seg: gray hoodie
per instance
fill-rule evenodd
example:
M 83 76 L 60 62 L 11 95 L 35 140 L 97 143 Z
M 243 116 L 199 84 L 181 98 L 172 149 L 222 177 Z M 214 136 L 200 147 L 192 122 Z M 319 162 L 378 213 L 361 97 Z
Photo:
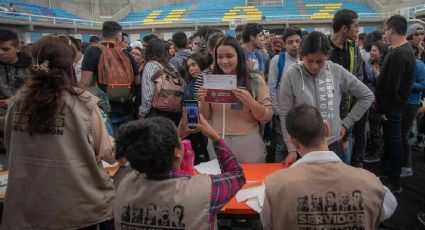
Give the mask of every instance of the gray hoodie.
M 364 113 L 368 110 L 374 99 L 374 96 L 367 86 L 365 85 L 353 75 L 341 66 L 332 62 L 327 61 L 323 69 L 314 77 L 310 75 L 302 64 L 294 64 L 284 73 L 280 88 L 280 112 L 281 126 L 284 139 L 289 151 L 296 151 L 290 140 L 290 137 L 286 130 L 285 119 L 286 114 L 290 111 L 292 107 L 297 106 L 304 103 L 315 106 L 321 114 L 325 122 L 329 123 L 330 129 L 329 136 L 327 140 L 330 145 L 338 140 L 340 131 L 342 125 L 348 129 L 357 121 L 362 117 Z M 342 92 L 350 92 L 357 100 L 348 115 L 341 121 L 339 108 Z
M 184 76 L 185 70 L 185 62 L 192 54 L 190 50 L 189 49 L 185 49 L 177 52 L 176 52 L 174 57 L 170 59 L 170 64 L 172 64 L 182 76 Z

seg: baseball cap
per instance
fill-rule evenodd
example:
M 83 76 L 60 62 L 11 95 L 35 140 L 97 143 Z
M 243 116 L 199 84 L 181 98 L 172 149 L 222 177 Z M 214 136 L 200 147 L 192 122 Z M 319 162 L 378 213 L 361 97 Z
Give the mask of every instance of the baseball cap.
M 418 23 L 416 23 L 412 25 L 408 28 L 407 34 L 406 36 L 408 37 L 416 33 L 420 33 L 418 32 L 424 33 L 424 27 L 420 24 Z
M 132 42 L 130 45 L 130 47 L 134 48 L 139 47 L 140 49 L 143 45 L 144 44 L 140 41 L 134 41 L 136 42 Z

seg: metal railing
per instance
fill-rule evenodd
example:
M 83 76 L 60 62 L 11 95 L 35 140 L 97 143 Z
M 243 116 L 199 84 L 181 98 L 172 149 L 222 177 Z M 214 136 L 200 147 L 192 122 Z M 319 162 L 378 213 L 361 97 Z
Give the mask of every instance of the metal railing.
M 24 23 L 30 23 L 28 24 L 37 23 L 44 23 L 56 25 L 68 25 L 81 26 L 98 27 L 102 25 L 102 22 L 92 21 L 79 19 L 75 19 L 59 17 L 46 16 L 29 14 L 23 13 L 12 12 L 8 12 L 0 11 L 0 19 L 2 18 L 6 19 L 10 19 Z

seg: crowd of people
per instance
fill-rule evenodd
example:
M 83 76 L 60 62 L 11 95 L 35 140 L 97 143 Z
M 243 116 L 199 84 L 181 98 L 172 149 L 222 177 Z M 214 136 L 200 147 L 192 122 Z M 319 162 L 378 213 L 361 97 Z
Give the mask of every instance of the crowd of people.
M 264 229 L 294 229 L 341 225 L 357 229 L 377 229 L 380 222 L 391 217 L 398 204 L 393 193 L 402 193 L 401 178 L 413 175 L 411 136 L 417 136 L 417 144 L 422 144 L 425 131 L 425 120 L 421 119 L 423 91 L 425 87 L 424 27 L 418 23 L 409 26 L 404 16 L 396 15 L 386 19 L 384 31 L 358 34 L 361 22 L 355 11 L 343 9 L 335 13 L 332 23 L 332 36 L 315 31 L 308 33 L 296 27 L 286 27 L 280 37 L 256 22 L 236 27 L 236 38 L 225 34 L 217 28 L 203 26 L 190 38 L 183 31 L 175 32 L 169 42 L 152 33 L 137 41 L 131 41 L 119 23 L 112 21 L 103 22 L 101 39 L 93 35 L 87 45 L 70 36 L 60 35 L 45 36 L 24 48 L 13 31 L 0 29 L 0 115 L 2 151 L 9 154 L 9 177 L 2 221 L 2 229 L 217 229 L 217 214 L 247 182 L 239 163 L 283 162 L 287 168 L 269 175 L 265 181 L 265 195 L 261 218 Z M 211 74 L 236 76 L 237 88 L 231 91 L 238 101 L 232 104 L 212 103 L 207 99 L 208 88 L 204 86 L 205 77 Z M 222 174 L 193 176 L 180 169 L 185 153 L 181 139 L 189 139 L 195 154 L 195 164 L 217 158 L 222 170 Z M 131 167 L 132 171 L 115 188 L 110 177 L 103 171 L 101 160 L 111 163 L 118 161 L 124 167 Z M 188 128 L 182 107 L 186 100 L 197 100 L 200 114 L 199 123 L 195 129 Z M 381 161 L 385 175 L 379 178 L 363 168 L 363 163 Z M 421 213 L 417 216 L 425 222 L 425 215 Z

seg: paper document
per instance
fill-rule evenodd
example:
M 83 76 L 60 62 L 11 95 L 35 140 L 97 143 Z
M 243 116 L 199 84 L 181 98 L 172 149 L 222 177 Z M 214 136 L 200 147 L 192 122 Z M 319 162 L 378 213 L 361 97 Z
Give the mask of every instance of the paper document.
M 205 102 L 216 103 L 236 103 L 237 99 L 234 94 L 232 90 L 236 89 L 237 84 L 237 80 L 236 75 L 204 75 L 204 83 L 203 87 L 207 88 L 207 94 L 205 98 Z
M 258 197 L 260 194 L 264 194 L 265 190 L 265 186 L 263 183 L 262 185 L 245 189 L 241 189 L 236 195 L 236 199 L 239 203 L 243 201 L 254 197 Z
M 262 184 L 261 185 L 240 190 L 235 196 L 238 203 L 242 202 L 246 200 L 246 204 L 255 211 L 259 213 L 261 212 L 264 202 L 265 186 L 266 185 Z
M 114 164 L 110 164 L 107 162 L 102 160 L 102 164 L 103 168 L 108 168 L 117 167 L 119 164 L 119 162 L 115 162 Z
M 236 89 L 237 84 L 237 80 L 236 75 L 214 75 L 208 74 L 204 76 L 204 84 L 203 86 L 208 89 L 214 89 L 231 90 Z
M 197 171 L 200 174 L 215 175 L 222 174 L 221 169 L 217 159 L 215 159 L 208 162 L 201 163 L 195 166 L 194 166 Z

